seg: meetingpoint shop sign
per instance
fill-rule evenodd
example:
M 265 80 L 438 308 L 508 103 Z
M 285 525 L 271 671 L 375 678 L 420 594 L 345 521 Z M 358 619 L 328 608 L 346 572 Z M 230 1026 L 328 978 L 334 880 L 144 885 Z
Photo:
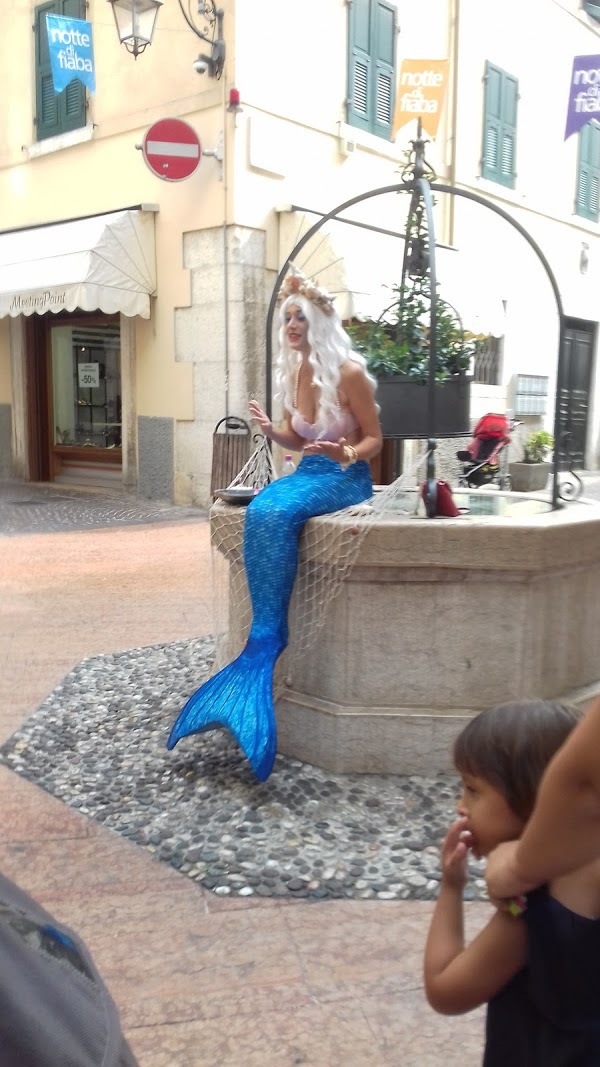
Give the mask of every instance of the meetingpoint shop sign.
M 95 79 L 92 34 L 92 24 L 86 21 L 48 14 L 46 18 L 49 49 L 54 89 L 56 93 L 61 93 L 74 78 L 78 78 L 91 92 L 95 92 Z
M 59 309 L 66 304 L 67 290 L 58 291 L 46 290 L 46 291 L 25 295 L 17 293 L 13 295 L 9 305 L 9 312 L 21 312 L 27 314 L 33 311 L 41 314 L 48 310 L 54 310 Z

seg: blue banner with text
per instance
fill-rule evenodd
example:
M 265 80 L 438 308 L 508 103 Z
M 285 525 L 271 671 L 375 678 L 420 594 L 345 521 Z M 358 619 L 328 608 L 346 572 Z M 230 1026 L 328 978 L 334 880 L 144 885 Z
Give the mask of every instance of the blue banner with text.
M 91 92 L 95 92 L 95 76 L 93 52 L 92 23 L 86 21 L 49 14 L 46 17 L 49 49 L 54 89 L 56 93 L 61 93 L 74 78 L 78 78 Z

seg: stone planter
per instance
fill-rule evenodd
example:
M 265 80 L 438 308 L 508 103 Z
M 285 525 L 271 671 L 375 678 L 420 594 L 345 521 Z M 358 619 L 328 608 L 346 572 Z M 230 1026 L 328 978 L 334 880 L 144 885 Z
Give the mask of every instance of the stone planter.
M 553 465 L 547 462 L 535 463 L 511 462 L 509 466 L 512 490 L 519 492 L 539 492 L 545 489 Z
M 417 383 L 401 376 L 378 377 L 376 399 L 380 407 L 380 419 L 384 438 L 422 438 L 428 436 L 428 384 Z M 471 378 L 464 375 L 458 375 L 436 385 L 435 436 L 440 437 L 463 434 L 469 435 L 470 390 Z

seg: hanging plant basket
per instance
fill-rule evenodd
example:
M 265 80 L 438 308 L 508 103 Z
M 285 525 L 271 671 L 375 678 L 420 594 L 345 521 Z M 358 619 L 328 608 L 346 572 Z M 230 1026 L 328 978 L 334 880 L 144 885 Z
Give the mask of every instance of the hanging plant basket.
M 416 382 L 402 375 L 390 375 L 377 378 L 376 400 L 380 407 L 380 421 L 384 438 L 422 438 L 429 435 L 428 388 L 426 383 Z M 435 435 L 439 437 L 470 434 L 470 387 L 472 378 L 460 373 L 435 384 Z
M 435 415 L 433 428 L 429 424 L 429 361 L 431 348 L 430 329 L 430 310 L 431 296 L 428 277 L 409 279 L 393 289 L 394 300 L 378 319 L 369 319 L 349 325 L 349 331 L 356 349 L 364 356 L 369 370 L 377 380 L 377 397 L 383 434 L 387 438 L 423 438 L 432 432 L 435 437 L 469 434 L 470 390 L 472 379 L 467 373 L 478 346 L 476 339 L 467 337 L 455 312 L 438 296 L 436 310 Z

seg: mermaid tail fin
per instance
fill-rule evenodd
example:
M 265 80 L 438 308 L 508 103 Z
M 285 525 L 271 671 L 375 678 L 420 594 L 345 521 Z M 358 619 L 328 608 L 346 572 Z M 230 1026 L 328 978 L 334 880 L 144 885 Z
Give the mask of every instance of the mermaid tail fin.
M 271 772 L 276 754 L 276 727 L 273 703 L 273 673 L 276 660 L 282 650 L 281 641 L 275 642 L 272 637 L 260 640 L 251 637 L 239 657 L 203 684 L 188 700 L 173 726 L 167 744 L 167 749 L 172 749 L 182 737 L 223 726 L 232 734 L 248 759 L 258 780 L 265 781 Z

